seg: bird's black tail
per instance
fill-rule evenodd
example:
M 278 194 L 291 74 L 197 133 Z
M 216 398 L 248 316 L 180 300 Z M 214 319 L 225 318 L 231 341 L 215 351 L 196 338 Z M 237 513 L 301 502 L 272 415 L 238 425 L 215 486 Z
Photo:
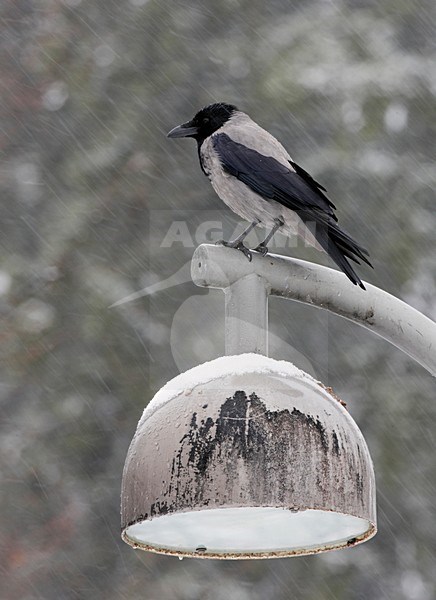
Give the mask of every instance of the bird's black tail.
M 364 290 L 366 289 L 361 280 L 347 259 L 351 259 L 355 263 L 360 264 L 360 260 L 373 268 L 367 257 L 369 254 L 367 250 L 355 242 L 347 233 L 340 229 L 336 223 L 331 220 L 316 220 L 300 213 L 300 217 L 324 250 L 346 275 L 353 284 L 358 285 Z

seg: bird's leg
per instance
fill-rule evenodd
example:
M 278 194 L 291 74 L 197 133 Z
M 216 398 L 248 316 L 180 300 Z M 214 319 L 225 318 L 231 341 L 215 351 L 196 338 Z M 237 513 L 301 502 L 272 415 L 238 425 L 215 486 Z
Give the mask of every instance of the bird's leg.
M 247 236 L 254 228 L 255 226 L 259 224 L 259 220 L 256 220 L 251 223 L 235 240 L 231 241 L 227 241 L 221 240 L 216 243 L 219 244 L 223 245 L 227 247 L 235 248 L 239 246 Z
M 275 223 L 272 229 L 268 234 L 264 240 L 254 249 L 255 251 L 261 253 L 264 257 L 268 252 L 267 243 L 268 245 L 268 243 L 274 235 L 279 228 L 284 225 L 284 221 L 280 218 L 276 218 L 275 220 L 274 218 L 274 224 Z
M 235 240 L 231 241 L 220 240 L 216 242 L 216 244 L 223 245 L 227 247 L 234 248 L 240 250 L 248 259 L 251 263 L 252 255 L 250 250 L 244 246 L 243 241 L 259 222 L 260 221 L 256 220 L 251 223 Z

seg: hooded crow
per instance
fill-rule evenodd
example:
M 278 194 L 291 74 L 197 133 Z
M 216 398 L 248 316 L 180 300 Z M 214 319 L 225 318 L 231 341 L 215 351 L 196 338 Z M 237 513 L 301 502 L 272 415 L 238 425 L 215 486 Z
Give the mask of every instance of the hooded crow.
M 169 138 L 192 137 L 197 141 L 201 169 L 209 179 L 218 196 L 239 216 L 250 222 L 249 227 L 235 240 L 223 244 L 240 250 L 251 260 L 251 251 L 243 244 L 243 240 L 256 225 L 261 225 L 270 230 L 263 242 L 253 249 L 265 255 L 268 251 L 267 245 L 277 230 L 287 235 L 298 234 L 309 244 L 327 253 L 353 283 L 365 289 L 364 285 L 347 259 L 359 264 L 359 259 L 370 266 L 368 251 L 357 243 L 338 226 L 334 205 L 326 196 L 324 187 L 312 178 L 306 171 L 293 161 L 281 143 L 258 125 L 246 114 L 233 105 L 224 103 L 215 103 L 202 109 L 189 121 L 172 129 L 168 134 Z

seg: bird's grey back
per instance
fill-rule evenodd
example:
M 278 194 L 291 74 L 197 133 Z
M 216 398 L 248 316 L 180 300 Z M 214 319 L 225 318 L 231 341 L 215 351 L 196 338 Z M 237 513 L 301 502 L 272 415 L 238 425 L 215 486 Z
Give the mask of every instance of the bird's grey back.
M 234 141 L 239 143 L 264 155 L 271 156 L 291 170 L 293 169 L 289 162 L 291 158 L 286 150 L 278 140 L 252 120 L 247 114 L 241 111 L 236 111 L 226 123 L 212 135 L 212 137 L 221 133 L 225 133 Z

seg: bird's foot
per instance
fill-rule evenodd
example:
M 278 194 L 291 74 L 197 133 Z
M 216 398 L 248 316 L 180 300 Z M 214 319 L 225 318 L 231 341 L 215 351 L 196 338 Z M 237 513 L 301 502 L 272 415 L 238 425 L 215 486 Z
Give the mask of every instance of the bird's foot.
M 241 242 L 238 245 L 234 246 L 234 247 L 240 251 L 246 256 L 250 263 L 252 260 L 252 254 L 250 250 Z
M 240 241 L 237 240 L 231 241 L 220 240 L 215 243 L 217 245 L 223 245 L 223 246 L 236 249 L 240 251 L 248 258 L 249 262 L 251 262 L 252 258 L 252 254 L 250 250 Z
M 263 256 L 265 256 L 268 252 L 268 248 L 267 246 L 263 244 L 260 244 L 253 250 L 259 253 Z
M 223 239 L 215 241 L 215 245 L 222 245 L 226 247 L 230 247 L 233 248 L 238 244 L 233 241 L 227 241 Z

